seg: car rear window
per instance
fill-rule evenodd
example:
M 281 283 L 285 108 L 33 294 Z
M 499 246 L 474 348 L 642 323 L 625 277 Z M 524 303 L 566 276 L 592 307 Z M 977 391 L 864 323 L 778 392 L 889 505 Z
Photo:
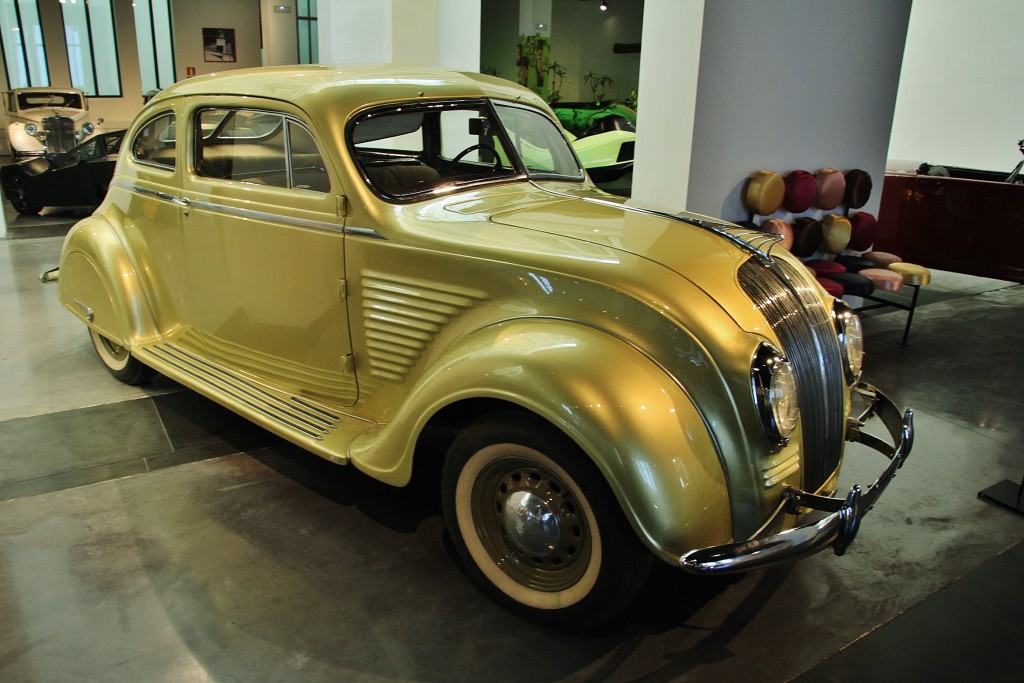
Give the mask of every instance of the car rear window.
M 176 116 L 169 112 L 155 116 L 139 129 L 132 141 L 132 158 L 141 163 L 170 168 L 174 168 L 176 164 Z

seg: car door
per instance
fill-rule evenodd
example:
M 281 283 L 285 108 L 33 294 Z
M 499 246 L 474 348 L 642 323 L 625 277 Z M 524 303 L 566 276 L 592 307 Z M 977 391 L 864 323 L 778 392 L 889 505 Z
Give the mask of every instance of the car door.
M 178 201 L 182 175 L 179 159 L 177 103 L 171 102 L 165 107 L 158 109 L 140 126 L 133 130 L 130 149 L 120 173 L 109 194 L 111 206 L 124 222 L 124 232 L 129 254 L 131 254 L 162 338 L 181 337 L 181 344 L 187 348 L 189 344 L 186 334 L 184 300 L 187 286 L 182 245 L 180 205 Z
M 284 391 L 340 405 L 354 404 L 357 394 L 345 300 L 343 196 L 338 178 L 328 168 L 312 131 L 295 110 L 211 105 L 192 107 L 187 113 L 192 140 L 190 163 L 184 183 L 182 228 L 187 264 L 189 317 L 210 361 Z

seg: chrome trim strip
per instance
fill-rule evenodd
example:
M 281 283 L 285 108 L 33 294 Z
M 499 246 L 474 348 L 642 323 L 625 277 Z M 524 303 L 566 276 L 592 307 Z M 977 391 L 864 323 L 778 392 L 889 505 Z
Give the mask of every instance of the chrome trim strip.
M 248 219 L 279 223 L 298 227 L 302 227 L 341 233 L 345 232 L 344 226 L 339 223 L 286 216 L 279 214 L 232 206 L 211 202 L 186 199 L 191 209 L 201 209 L 216 213 Z
M 291 403 L 270 393 L 217 365 L 171 343 L 165 343 L 152 347 L 142 348 L 141 352 L 173 367 L 202 383 L 229 395 L 252 410 L 319 442 L 331 430 L 336 428 L 341 418 L 298 397 L 291 397 Z
M 847 440 L 864 444 L 891 459 L 889 463 L 875 482 L 865 490 L 855 484 L 843 501 L 813 494 L 796 489 L 788 489 L 785 499 L 764 528 L 770 528 L 772 520 L 785 514 L 796 514 L 801 507 L 832 513 L 820 520 L 776 534 L 762 537 L 757 534 L 747 541 L 693 550 L 678 558 L 680 568 L 690 573 L 705 575 L 744 572 L 811 555 L 831 547 L 837 555 L 843 555 L 858 532 L 861 519 L 873 506 L 910 454 L 914 440 L 913 411 L 908 408 L 902 415 L 891 400 L 871 385 L 862 383 L 853 388 L 857 393 L 867 398 L 867 406 L 858 418 L 851 419 Z M 878 415 L 893 441 L 891 446 L 883 440 L 861 431 L 865 420 L 872 415 Z
M 206 210 L 212 212 L 246 219 L 268 221 L 293 226 L 321 230 L 355 236 L 386 240 L 385 236 L 373 229 L 342 225 L 338 223 L 285 216 L 273 213 L 209 202 L 192 200 L 186 197 L 179 197 L 137 185 L 115 181 L 115 184 L 138 193 L 173 203 L 178 206 Z
M 81 302 L 77 300 L 73 300 L 72 303 L 81 313 L 86 320 L 90 323 L 94 321 L 94 314 L 93 309 Z
M 347 235 L 357 236 L 383 240 L 389 239 L 374 229 L 370 228 L 363 228 L 351 226 L 345 226 L 343 231 Z

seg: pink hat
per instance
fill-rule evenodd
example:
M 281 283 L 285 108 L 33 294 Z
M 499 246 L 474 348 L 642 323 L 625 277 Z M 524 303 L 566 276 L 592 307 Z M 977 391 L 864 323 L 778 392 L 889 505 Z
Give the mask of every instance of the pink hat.
M 846 187 L 846 182 L 843 173 L 833 168 L 821 168 L 814 174 L 817 186 L 817 192 L 815 202 L 816 207 L 823 210 L 829 211 L 837 207 L 842 201 Z

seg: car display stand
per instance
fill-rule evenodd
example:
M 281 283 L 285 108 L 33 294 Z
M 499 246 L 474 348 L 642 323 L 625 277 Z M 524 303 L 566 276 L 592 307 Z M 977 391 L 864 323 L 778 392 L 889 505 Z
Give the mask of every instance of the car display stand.
M 1013 510 L 1024 515 L 1024 479 L 1023 477 L 1019 485 L 1009 480 L 1004 480 L 983 490 L 978 493 L 979 498 L 990 500 Z

